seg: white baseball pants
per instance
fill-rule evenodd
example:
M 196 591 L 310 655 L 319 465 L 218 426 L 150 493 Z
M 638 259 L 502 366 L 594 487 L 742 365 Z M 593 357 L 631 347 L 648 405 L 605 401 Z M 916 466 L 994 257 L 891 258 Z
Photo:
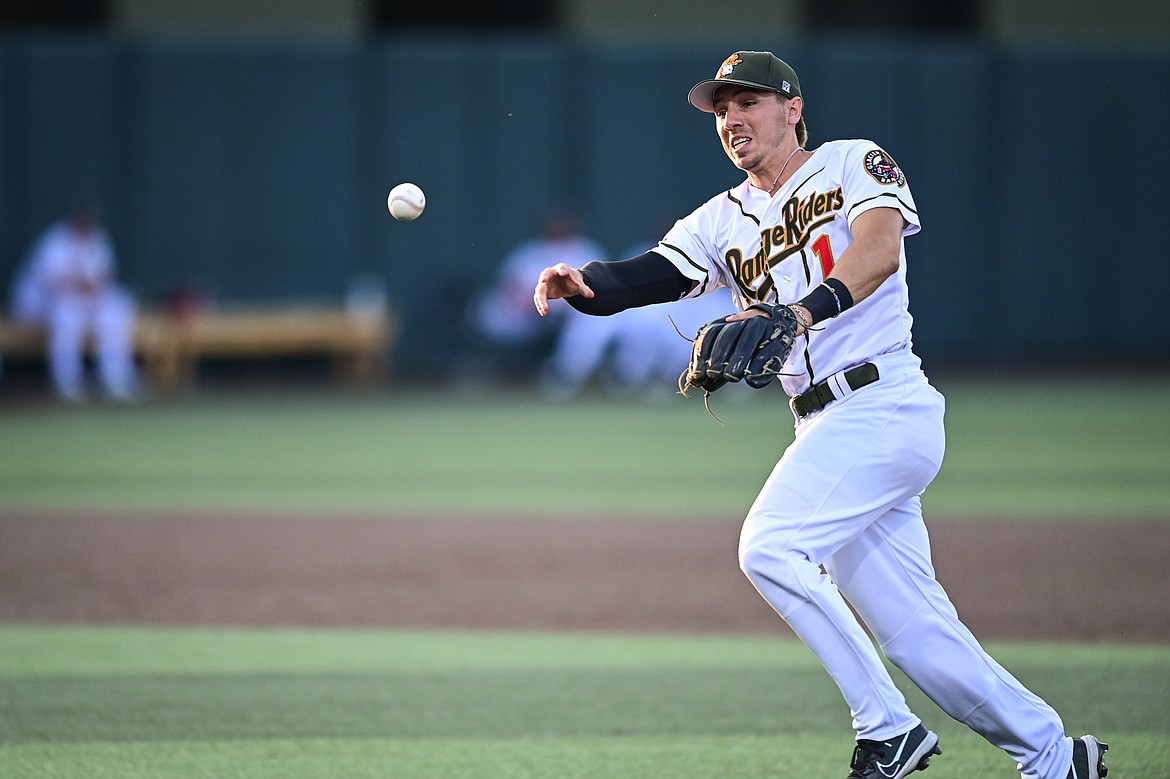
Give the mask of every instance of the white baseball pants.
M 136 386 L 136 369 L 133 356 L 133 340 L 135 320 L 135 306 L 129 294 L 116 288 L 95 299 L 61 295 L 50 303 L 48 315 L 48 352 L 50 373 L 56 388 L 63 396 L 76 397 L 82 394 L 84 379 L 84 346 L 87 335 L 92 334 L 95 344 L 95 353 L 99 378 L 104 388 L 115 397 L 129 397 Z
M 935 577 L 919 497 L 941 467 L 944 448 L 944 399 L 927 381 L 911 351 L 876 358 L 881 380 L 852 393 L 840 382 L 847 396 L 797 422 L 796 438 L 768 477 L 743 526 L 739 549 L 740 565 L 755 587 L 817 657 L 839 687 L 851 710 L 857 738 L 884 740 L 904 733 L 920 723 L 895 685 L 873 643 L 845 601 L 856 610 L 886 656 L 940 708 L 1015 758 L 1024 779 L 1066 779 L 1072 746 L 1059 715 L 993 660 L 959 619 L 947 595 Z

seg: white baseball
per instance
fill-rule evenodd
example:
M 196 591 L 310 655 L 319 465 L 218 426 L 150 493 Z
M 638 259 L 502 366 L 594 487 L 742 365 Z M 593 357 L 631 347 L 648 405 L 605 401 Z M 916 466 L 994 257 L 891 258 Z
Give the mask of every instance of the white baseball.
M 391 189 L 387 199 L 387 207 L 392 216 L 399 221 L 412 221 L 421 215 L 425 209 L 426 199 L 422 189 L 412 183 L 401 183 Z

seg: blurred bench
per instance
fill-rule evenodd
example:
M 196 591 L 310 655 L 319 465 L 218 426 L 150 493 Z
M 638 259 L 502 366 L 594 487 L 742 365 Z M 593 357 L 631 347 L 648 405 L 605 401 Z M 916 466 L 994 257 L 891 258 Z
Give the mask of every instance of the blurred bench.
M 194 311 L 180 316 L 165 310 L 143 309 L 137 316 L 134 351 L 153 390 L 168 393 L 194 385 L 200 361 L 208 359 L 262 359 L 321 356 L 329 358 L 335 379 L 349 385 L 373 385 L 387 378 L 397 323 L 391 313 L 383 311 L 348 311 L 342 306 L 293 305 L 237 306 Z M 0 318 L 0 359 L 15 357 L 44 357 L 46 347 L 43 329 Z

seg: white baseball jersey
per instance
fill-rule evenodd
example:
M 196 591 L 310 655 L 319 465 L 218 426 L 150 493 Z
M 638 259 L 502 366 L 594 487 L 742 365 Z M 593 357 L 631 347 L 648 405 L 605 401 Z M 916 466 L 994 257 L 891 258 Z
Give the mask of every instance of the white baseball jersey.
M 904 218 L 903 238 L 920 230 L 918 215 L 905 176 L 890 156 L 872 141 L 858 139 L 829 142 L 819 147 L 774 196 L 747 182 L 714 197 L 674 225 L 654 250 L 672 261 L 684 275 L 700 283 L 687 297 L 694 297 L 723 286 L 731 288 L 740 309 L 756 302 L 791 303 L 800 299 L 829 275 L 836 261 L 853 241 L 850 226 L 855 218 L 871 208 L 897 208 Z M 798 342 L 784 369 L 783 385 L 788 395 L 796 395 L 832 374 L 883 354 L 911 349 L 911 329 L 903 245 L 898 271 L 862 302 L 833 319 L 824 322 Z
M 108 281 L 114 273 L 114 254 L 108 234 L 102 229 L 81 237 L 71 229 L 67 222 L 59 222 L 50 227 L 32 250 L 16 281 L 13 304 L 16 315 L 25 321 L 39 321 L 48 316 L 52 300 L 56 295 L 67 294 L 71 284 L 82 283 L 94 284 Z

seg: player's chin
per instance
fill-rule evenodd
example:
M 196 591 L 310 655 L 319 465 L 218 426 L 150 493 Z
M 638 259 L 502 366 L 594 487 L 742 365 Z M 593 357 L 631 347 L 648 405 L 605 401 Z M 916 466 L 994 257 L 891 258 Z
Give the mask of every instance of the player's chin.
M 730 158 L 735 167 L 746 173 L 751 172 L 752 168 L 751 161 L 735 156 L 730 156 Z
M 730 160 L 737 168 L 744 169 L 744 162 L 743 158 L 738 151 L 730 147 L 724 146 L 725 152 Z
M 743 148 L 739 149 L 728 147 L 724 147 L 729 158 L 736 167 L 747 172 L 751 167 L 755 158 L 749 151 Z

